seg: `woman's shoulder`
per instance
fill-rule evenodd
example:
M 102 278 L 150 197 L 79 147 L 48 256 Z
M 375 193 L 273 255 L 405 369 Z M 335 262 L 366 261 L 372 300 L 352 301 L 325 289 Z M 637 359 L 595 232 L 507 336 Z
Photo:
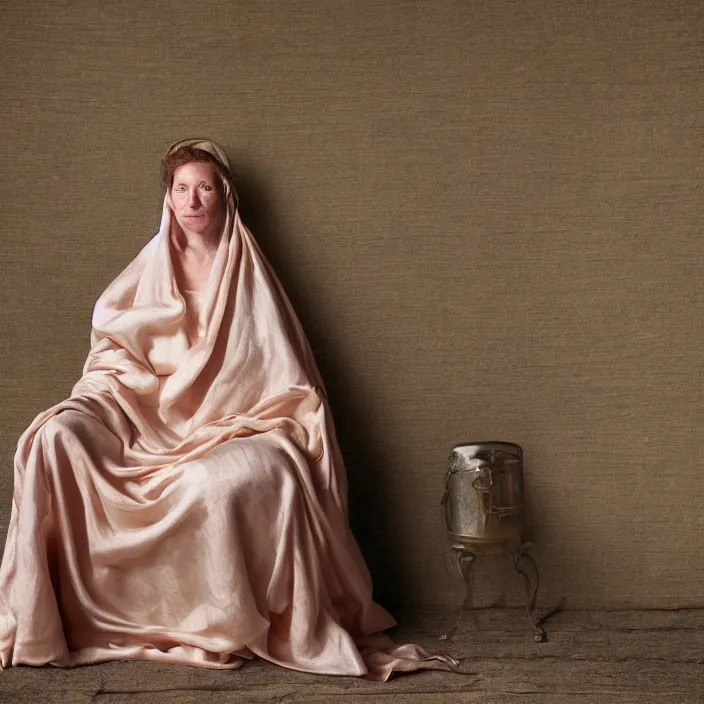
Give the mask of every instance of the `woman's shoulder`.
M 94 313 L 108 306 L 123 309 L 128 308 L 132 305 L 141 275 L 157 248 L 158 234 L 151 238 L 143 248 L 111 282 L 97 299 L 94 309 Z

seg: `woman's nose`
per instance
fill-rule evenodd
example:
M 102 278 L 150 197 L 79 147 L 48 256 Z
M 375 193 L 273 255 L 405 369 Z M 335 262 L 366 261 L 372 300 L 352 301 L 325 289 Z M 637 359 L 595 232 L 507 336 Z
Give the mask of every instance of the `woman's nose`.
M 199 206 L 200 202 L 197 190 L 194 190 L 189 193 L 188 200 L 188 206 L 194 208 Z

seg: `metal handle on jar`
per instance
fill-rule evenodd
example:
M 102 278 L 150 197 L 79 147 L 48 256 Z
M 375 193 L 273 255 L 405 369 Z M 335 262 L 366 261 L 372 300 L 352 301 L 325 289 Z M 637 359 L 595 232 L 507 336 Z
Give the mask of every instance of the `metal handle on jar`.
M 458 471 L 454 464 L 454 457 L 452 452 L 448 459 L 448 467 L 445 474 L 445 483 L 444 492 L 441 501 L 441 510 L 443 514 L 445 522 L 445 526 L 448 531 L 450 528 L 450 506 L 449 497 L 450 493 L 449 484 L 451 475 L 455 472 Z
M 494 477 L 492 472 L 496 462 L 496 456 L 500 454 L 513 459 L 503 460 L 501 464 L 517 464 L 521 461 L 513 455 L 501 451 L 493 450 L 484 454 L 488 457 L 488 461 L 483 461 L 484 458 L 479 458 L 479 452 L 477 456 L 480 460 L 475 467 L 480 473 L 478 477 L 473 480 L 472 485 L 477 495 L 482 518 L 482 527 L 486 528 L 490 516 L 494 516 L 498 519 L 519 514 L 523 509 L 523 504 L 498 507 L 494 505 Z M 502 470 L 496 469 L 497 474 Z

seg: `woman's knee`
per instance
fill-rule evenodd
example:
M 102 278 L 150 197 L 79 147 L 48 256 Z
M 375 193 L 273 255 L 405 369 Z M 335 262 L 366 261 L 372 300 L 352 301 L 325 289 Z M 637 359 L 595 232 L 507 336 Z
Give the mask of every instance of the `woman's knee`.
M 95 425 L 95 420 L 84 412 L 72 409 L 66 409 L 58 413 L 47 420 L 42 427 L 43 431 L 51 435 L 68 432 L 79 435 L 84 435 L 90 432 L 91 426 Z
M 210 489 L 221 496 L 253 496 L 272 492 L 279 495 L 284 491 L 292 491 L 296 486 L 295 470 L 291 456 L 280 446 L 267 440 L 264 436 L 254 438 L 245 438 L 232 440 L 218 448 L 203 459 L 206 470 L 201 476 L 210 484 Z

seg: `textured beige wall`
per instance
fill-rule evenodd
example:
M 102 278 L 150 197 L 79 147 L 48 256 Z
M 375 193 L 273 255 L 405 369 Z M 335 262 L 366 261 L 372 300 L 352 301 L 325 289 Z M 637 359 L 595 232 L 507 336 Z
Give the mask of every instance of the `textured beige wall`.
M 159 213 L 158 162 L 165 147 L 176 138 L 207 135 L 226 146 L 239 173 L 244 215 L 284 282 L 310 337 L 329 388 L 350 476 L 354 525 L 384 602 L 455 604 L 460 586 L 445 572 L 438 506 L 447 453 L 455 442 L 493 438 L 516 441 L 526 448 L 526 482 L 543 584 L 540 603 L 585 607 L 704 605 L 704 487 L 702 483 L 702 284 L 700 270 L 703 206 L 704 5 L 697 0 L 566 2 L 556 0 L 261 2 L 31 2 L 6 0 L 0 7 L 2 308 L 0 526 L 8 522 L 12 477 L 11 457 L 18 436 L 36 413 L 67 395 L 86 355 L 92 302 L 155 230 Z M 505 568 L 493 583 L 484 567 L 482 600 L 498 593 L 515 602 Z

